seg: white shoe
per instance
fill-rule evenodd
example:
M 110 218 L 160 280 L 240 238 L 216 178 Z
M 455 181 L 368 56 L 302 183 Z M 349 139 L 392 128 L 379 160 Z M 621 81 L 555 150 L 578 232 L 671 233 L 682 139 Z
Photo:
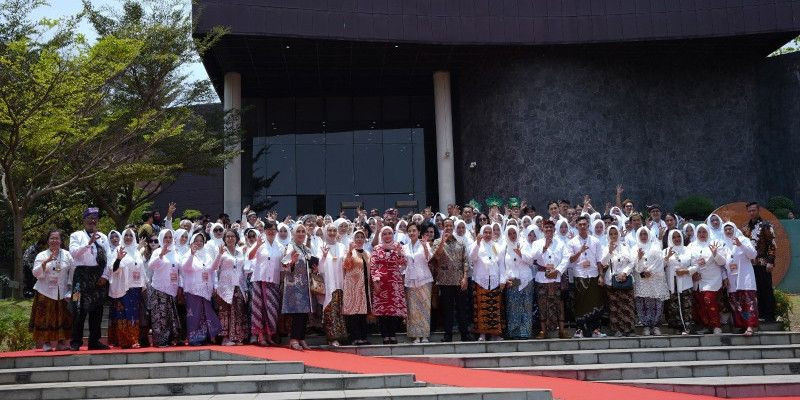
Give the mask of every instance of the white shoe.
M 689 335 L 689 332 L 688 331 L 685 331 L 681 332 L 681 335 Z
M 502 336 L 493 336 L 492 339 L 494 341 L 502 341 L 504 340 Z
M 573 338 L 583 338 L 582 330 L 578 329 L 574 332 Z
M 484 334 L 480 334 L 480 337 L 479 335 L 478 341 L 486 341 L 486 335 Z
M 607 337 L 607 335 L 606 334 L 601 332 L 600 330 L 597 330 L 593 332 L 592 337 L 595 338 L 600 338 Z
M 644 326 L 642 335 L 645 336 L 650 336 L 650 329 L 649 327 L 645 327 Z
M 616 331 L 614 335 L 616 337 L 622 337 L 623 335 L 624 334 L 620 331 Z
M 421 342 L 424 343 L 429 343 L 429 339 L 427 337 L 423 337 L 425 338 L 422 338 Z
M 235 344 L 234 342 L 229 340 L 225 340 L 222 344 L 224 346 L 234 346 Z
M 722 329 L 718 327 L 716 327 L 715 329 L 714 327 L 713 333 L 714 335 L 718 335 L 722 334 Z
M 420 339 L 421 338 L 415 338 L 413 342 L 411 343 L 415 344 L 419 344 L 421 342 Z
M 659 327 L 654 327 L 653 330 L 653 335 L 656 336 L 661 336 L 661 332 Z
M 45 352 L 49 352 L 53 351 L 53 347 L 51 346 L 50 342 L 44 342 L 42 346 L 42 351 Z

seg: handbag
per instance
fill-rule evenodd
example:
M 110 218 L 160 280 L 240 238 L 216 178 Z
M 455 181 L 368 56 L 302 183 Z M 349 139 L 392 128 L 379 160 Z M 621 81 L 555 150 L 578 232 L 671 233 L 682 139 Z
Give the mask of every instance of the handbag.
M 326 290 L 324 280 L 321 274 L 317 272 L 311 272 L 310 275 L 310 290 L 313 294 L 318 295 L 326 295 Z
M 624 281 L 618 281 L 614 272 L 613 261 L 611 263 L 611 268 L 612 276 L 611 281 L 612 285 L 611 285 L 613 289 L 622 290 L 627 290 L 633 288 L 633 279 L 629 274 Z

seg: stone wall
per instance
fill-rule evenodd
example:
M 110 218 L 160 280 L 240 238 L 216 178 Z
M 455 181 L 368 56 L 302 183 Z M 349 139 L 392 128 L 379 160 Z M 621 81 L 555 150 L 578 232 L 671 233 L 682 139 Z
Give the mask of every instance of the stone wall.
M 539 208 L 548 200 L 565 198 L 574 202 L 589 193 L 598 207 L 613 199 L 616 183 L 624 184 L 626 195 L 641 205 L 658 202 L 667 207 L 686 195 L 706 195 L 718 204 L 749 199 L 764 200 L 770 195 L 786 194 L 800 201 L 798 147 L 800 143 L 797 70 L 798 56 L 765 59 L 761 56 L 705 54 L 695 52 L 690 55 L 614 53 L 585 53 L 568 49 L 550 49 L 522 58 L 484 62 L 457 72 L 455 83 L 457 189 L 460 202 L 475 197 L 482 199 L 491 194 L 518 195 Z M 472 161 L 478 164 L 473 170 L 467 167 Z

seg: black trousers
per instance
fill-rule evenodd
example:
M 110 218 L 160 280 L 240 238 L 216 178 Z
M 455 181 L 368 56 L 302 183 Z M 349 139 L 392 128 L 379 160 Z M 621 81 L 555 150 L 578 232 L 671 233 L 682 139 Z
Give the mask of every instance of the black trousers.
M 772 281 L 772 273 L 767 271 L 765 266 L 753 265 L 756 281 L 758 302 L 759 316 L 769 323 L 775 321 L 775 307 L 776 305 Z
M 343 318 L 345 318 L 346 327 L 349 334 L 349 338 L 351 342 L 358 340 L 367 340 L 367 316 L 364 314 L 358 314 L 356 315 L 347 315 Z
M 70 344 L 73 346 L 81 346 L 83 343 L 84 324 L 88 316 L 89 332 L 89 346 L 93 346 L 100 343 L 101 333 L 101 326 L 103 315 L 103 303 L 99 302 L 89 307 L 79 307 L 73 316 L 72 335 Z
M 306 330 L 309 318 L 309 314 L 305 313 L 295 313 L 291 314 L 287 314 L 291 316 L 291 326 L 290 339 L 299 340 L 305 340 L 306 334 Z
M 398 316 L 379 316 L 378 319 L 379 328 L 382 338 L 396 337 L 396 332 L 400 329 L 402 322 L 403 318 Z
M 452 338 L 453 324 L 457 321 L 459 331 L 462 337 L 467 337 L 470 319 L 470 310 L 472 297 L 468 297 L 468 292 L 461 290 L 460 286 L 454 285 L 443 285 L 438 287 L 439 291 L 439 304 L 442 314 L 442 323 L 444 331 L 444 337 L 448 339 Z
M 97 287 L 97 282 L 103 272 L 103 268 L 96 266 L 76 266 L 73 275 L 73 289 L 80 294 L 80 301 L 73 303 L 73 320 L 71 340 L 70 344 L 74 347 L 83 345 L 83 332 L 84 324 L 87 318 L 89 323 L 89 347 L 100 344 L 101 332 L 101 326 L 103 315 L 105 297 L 107 292 L 107 287 Z

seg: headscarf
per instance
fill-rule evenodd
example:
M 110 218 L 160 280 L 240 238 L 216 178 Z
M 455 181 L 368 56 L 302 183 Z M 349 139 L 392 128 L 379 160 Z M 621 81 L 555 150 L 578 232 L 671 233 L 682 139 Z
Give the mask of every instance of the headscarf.
M 276 235 L 276 239 L 281 245 L 286 246 L 292 241 L 293 234 L 293 230 L 287 225 L 281 222 L 282 223 L 278 223 L 277 228 L 278 233 Z M 287 233 L 288 233 L 286 238 L 281 240 L 280 235 L 280 231 L 282 228 L 286 229 Z
M 410 242 L 410 238 L 408 237 L 407 233 L 401 231 L 400 229 L 401 223 L 407 227 L 408 223 L 402 219 L 396 223 L 394 230 L 394 241 L 400 243 L 406 244 Z
M 392 227 L 386 226 L 382 226 L 378 233 L 379 243 L 380 244 L 387 245 L 395 243 L 396 241 L 393 236 L 393 238 L 391 242 L 384 242 L 382 233 L 386 230 L 393 231 Z
M 188 233 L 185 229 L 179 229 L 174 231 L 173 239 L 175 246 L 176 251 L 181 255 L 188 251 L 190 243 L 190 238 L 187 238 L 187 242 L 186 245 L 180 245 L 180 238 L 184 235 Z
M 507 226 L 502 236 L 507 246 L 510 245 L 519 244 L 520 238 L 520 228 L 514 225 L 509 225 L 511 226 Z M 517 233 L 517 239 L 512 242 L 509 237 L 509 233 L 512 229 L 513 230 Z
M 569 228 L 569 223 L 565 218 L 560 218 L 555 224 L 555 233 L 554 237 L 559 240 L 565 245 L 569 242 L 569 229 L 568 229 L 566 234 L 561 234 L 561 225 L 565 225 Z
M 120 242 L 119 246 L 123 247 L 123 248 L 129 255 L 138 254 L 138 247 L 137 236 L 135 230 L 129 228 L 124 230 L 120 237 Z M 130 232 L 133 239 L 131 245 L 126 245 L 124 241 L 124 236 L 126 232 Z
M 713 241 L 719 241 L 721 242 L 725 240 L 724 229 L 724 222 L 720 216 L 715 213 L 713 213 L 708 216 L 706 220 L 706 224 L 708 228 L 709 234 L 709 239 Z M 716 217 L 719 221 L 719 228 L 713 228 L 711 221 L 712 217 Z
M 686 248 L 684 244 L 684 236 L 680 229 L 671 229 L 667 234 L 667 249 L 673 249 L 674 252 L 679 254 L 683 252 Z M 680 236 L 680 245 L 675 246 L 672 240 L 673 232 L 677 232 Z
M 592 222 L 591 227 L 591 235 L 596 237 L 599 241 L 601 246 L 606 246 L 608 243 L 608 237 L 606 233 L 606 229 L 605 224 L 601 219 L 597 219 Z M 603 228 L 600 234 L 596 234 L 596 229 L 598 225 L 602 225 Z
M 206 260 L 209 258 L 209 254 L 204 250 L 205 245 L 207 241 L 205 237 L 206 236 L 201 233 L 195 233 L 195 234 L 191 236 L 190 240 L 187 244 L 188 247 L 191 252 L 191 247 L 195 240 L 198 236 L 203 238 L 203 247 L 202 247 L 195 253 L 195 257 L 200 257 Z
M 112 230 L 108 233 L 107 237 L 109 241 L 109 243 L 111 242 L 111 238 L 112 234 L 115 234 L 119 237 L 121 245 L 122 241 L 123 238 L 119 231 L 113 230 Z
M 324 226 L 323 231 L 323 240 L 326 245 L 334 245 L 338 243 L 339 236 L 338 227 L 338 226 L 334 224 L 328 224 Z M 336 232 L 336 236 L 333 240 L 333 243 L 331 243 L 329 237 L 328 232 L 329 228 L 333 228 Z
M 225 229 L 221 223 L 213 223 L 210 230 L 209 235 L 209 239 L 206 243 L 210 243 L 216 249 L 223 245 L 224 239 L 223 241 Z M 214 231 L 218 227 L 223 229 L 223 234 L 221 238 L 216 238 Z
M 538 215 L 532 219 L 532 224 L 536 226 L 541 230 L 541 228 L 539 228 L 539 224 L 543 219 L 543 217 Z
M 636 244 L 633 250 L 633 254 L 637 253 L 639 249 L 643 250 L 647 254 L 656 243 L 652 241 L 652 233 L 647 227 L 643 226 L 636 230 Z M 647 241 L 642 243 L 641 239 L 641 233 L 643 232 L 647 233 Z M 660 246 L 660 243 L 657 244 Z
M 460 219 L 456 219 L 454 224 L 453 233 L 453 237 L 460 243 L 465 246 L 468 246 L 472 240 L 471 235 L 465 221 Z M 465 229 L 465 235 L 458 235 L 458 228 L 459 224 L 464 225 Z

